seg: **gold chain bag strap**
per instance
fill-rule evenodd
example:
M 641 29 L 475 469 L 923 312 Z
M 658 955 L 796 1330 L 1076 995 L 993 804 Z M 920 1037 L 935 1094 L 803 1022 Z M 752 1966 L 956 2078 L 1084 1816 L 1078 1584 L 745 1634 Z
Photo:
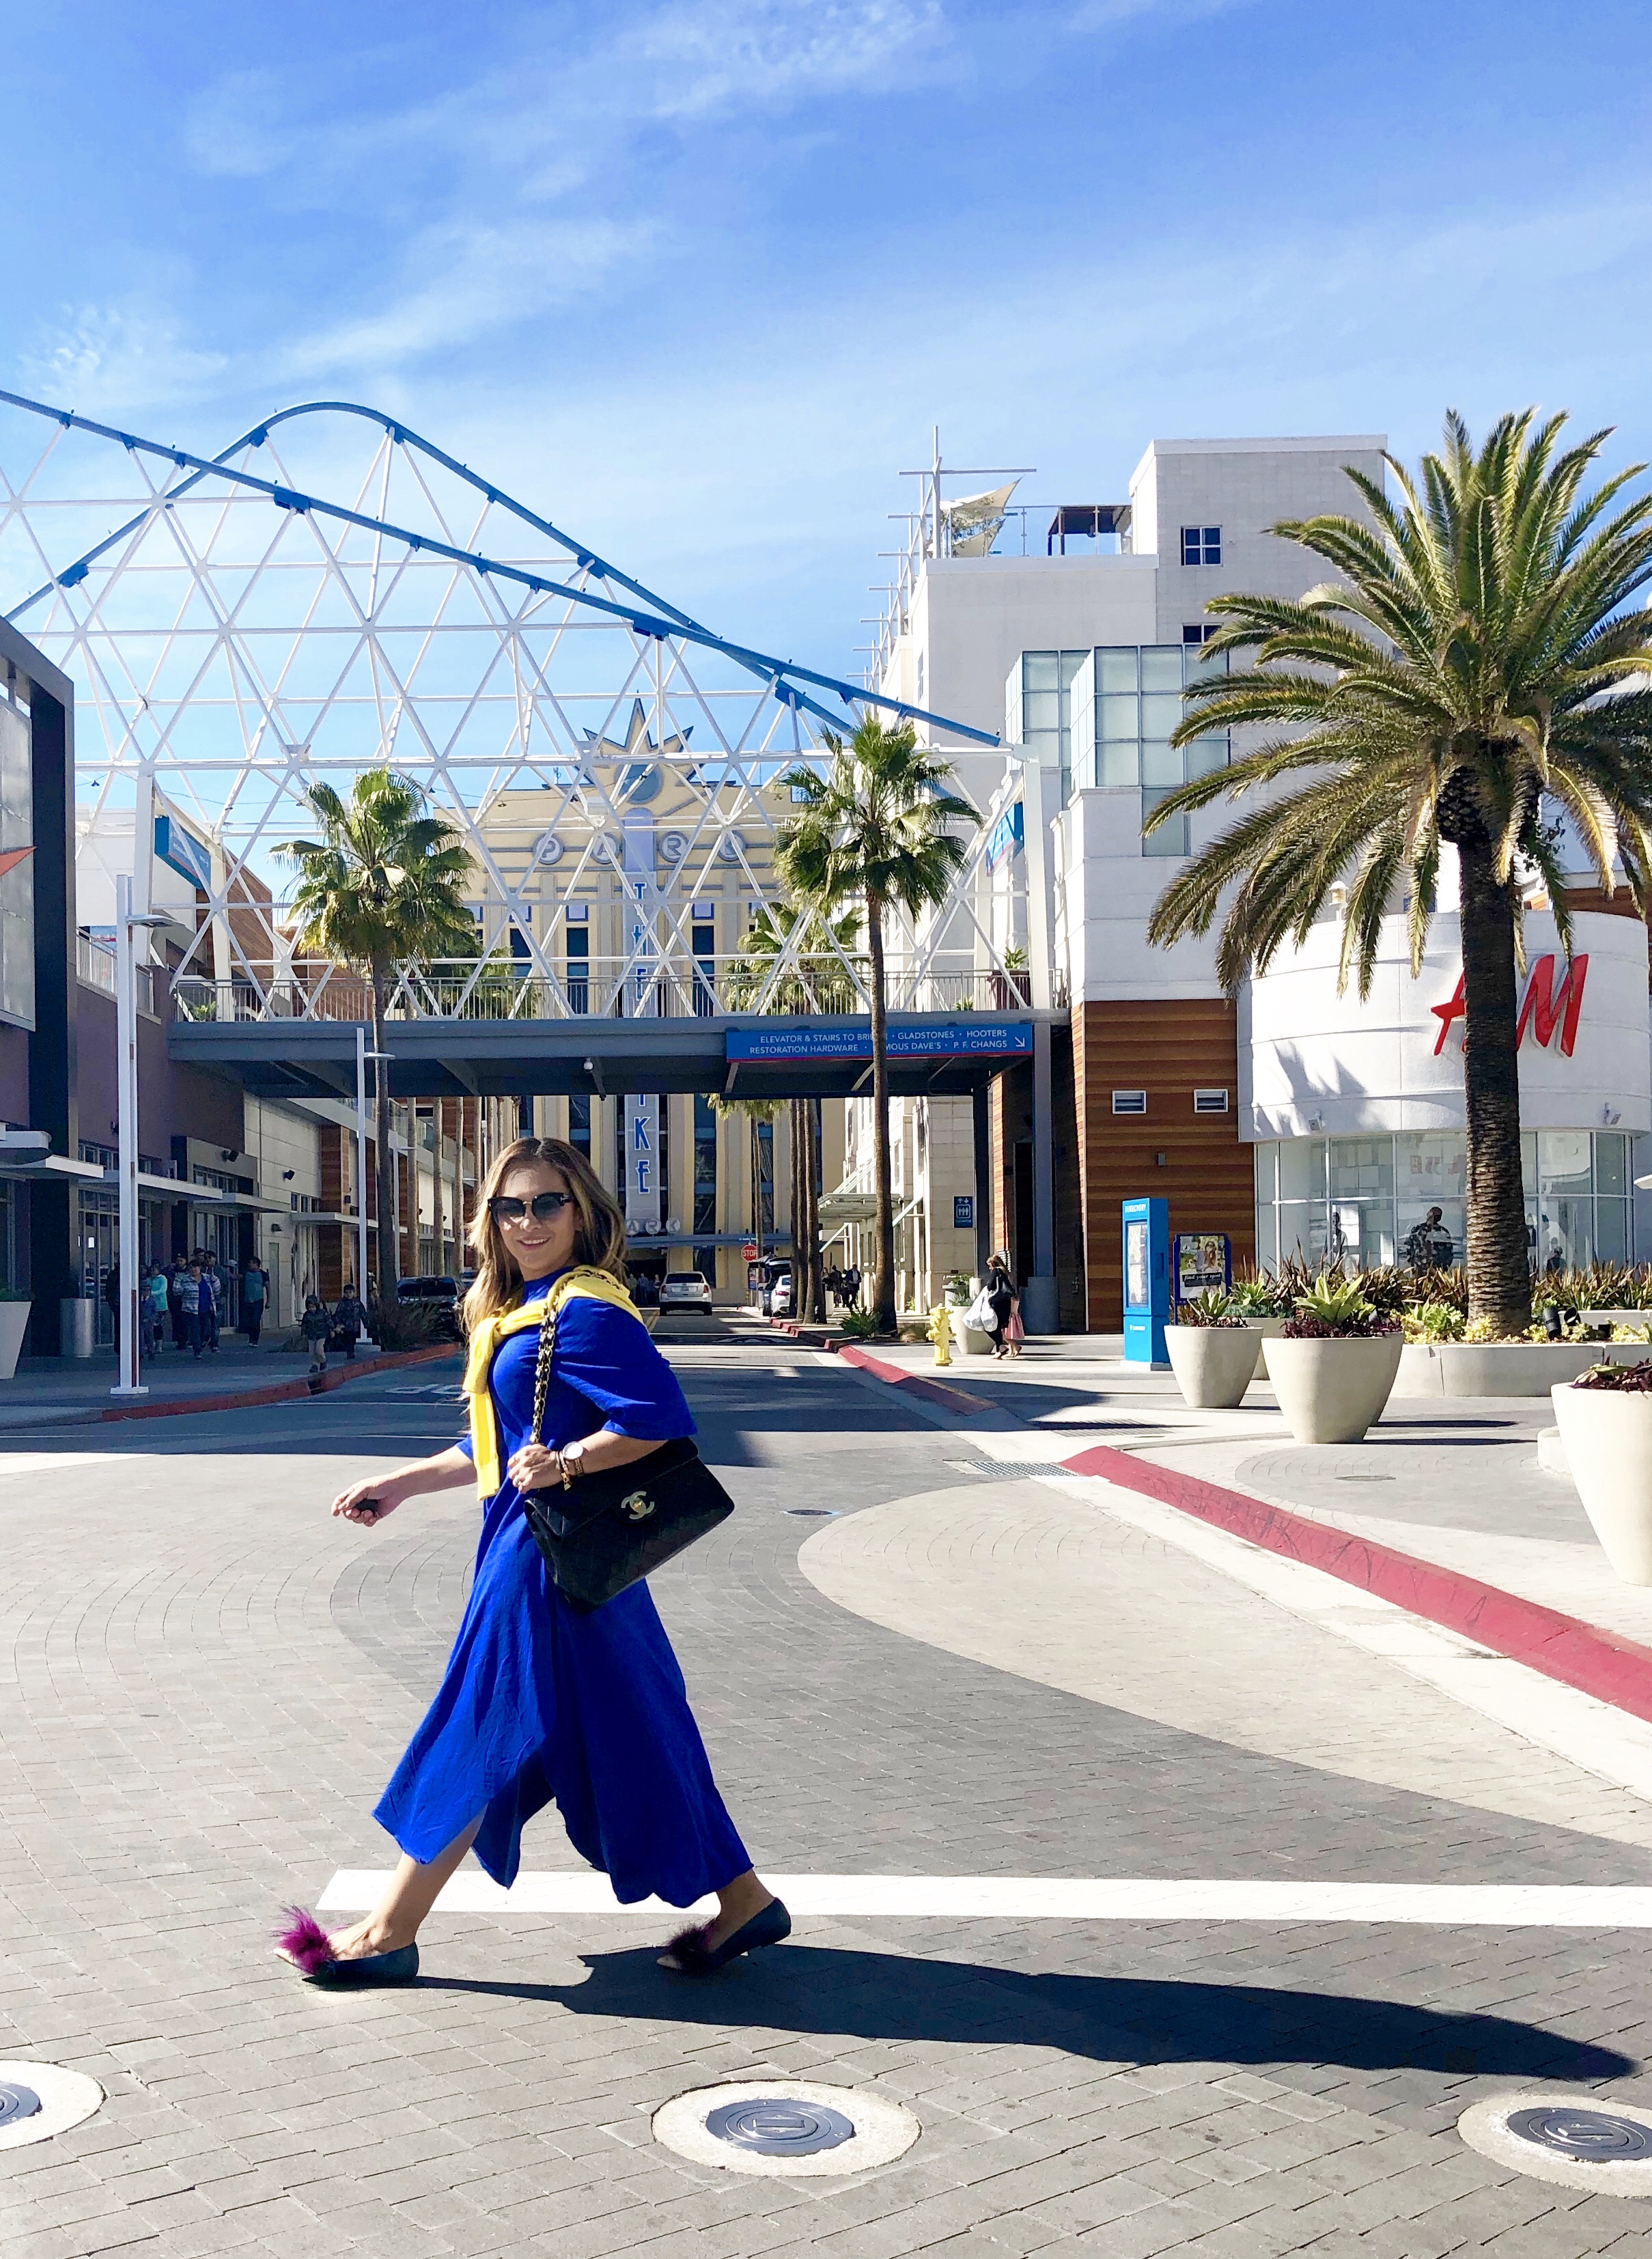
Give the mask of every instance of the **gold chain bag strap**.
M 583 1472 L 570 1485 L 522 1493 L 525 1518 L 553 1582 L 575 1614 L 590 1614 L 713 1529 L 733 1511 L 733 1500 L 701 1459 L 691 1436 L 664 1442 L 647 1455 L 620 1468 Z M 553 1287 L 547 1296 L 538 1333 L 530 1442 L 541 1443 L 553 1361 L 557 1312 L 566 1296 Z

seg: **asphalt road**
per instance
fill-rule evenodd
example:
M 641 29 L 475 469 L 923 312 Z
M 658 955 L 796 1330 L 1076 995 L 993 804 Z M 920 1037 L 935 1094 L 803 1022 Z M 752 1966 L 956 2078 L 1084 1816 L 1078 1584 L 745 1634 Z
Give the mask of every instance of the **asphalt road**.
M 341 1999 L 303 1989 L 267 1951 L 280 1906 L 316 1898 L 335 1871 L 389 1863 L 369 1809 L 436 1680 L 463 1600 L 475 1518 L 465 1494 L 412 1505 L 369 1534 L 330 1521 L 327 1501 L 352 1475 L 443 1445 L 457 1432 L 457 1359 L 288 1406 L 16 1438 L 0 1449 L 0 2056 L 85 2069 L 110 2091 L 98 2115 L 51 2142 L 0 2153 L 0 2241 L 9 2259 L 153 2245 L 158 2252 L 685 2254 L 956 2252 L 1545 2254 L 1642 2248 L 1640 2207 L 1513 2175 L 1464 2149 L 1454 2127 L 1470 2101 L 1545 2083 L 1649 2101 L 1638 1936 L 1569 1929 L 820 1917 L 799 1921 L 793 1943 L 701 1989 L 660 1973 L 650 1916 L 436 1915 L 425 1932 L 424 1979 L 410 1992 Z M 1441 1698 L 1208 1571 L 1121 1533 L 1081 1589 L 1047 1486 L 981 1477 L 968 1443 L 868 1379 L 744 1324 L 682 1318 L 661 1330 L 738 1514 L 655 1581 L 724 1794 L 760 1865 L 789 1874 L 1652 1884 L 1652 1817 L 1606 1835 L 1535 1819 L 1522 1781 L 1539 1755 L 1444 1714 Z M 675 2092 L 742 2075 L 811 2077 L 906 2100 L 924 2130 L 899 2164 L 840 2183 L 742 2179 L 682 2162 L 652 2142 L 650 2113 Z M 997 1614 L 993 1664 L 975 1659 L 908 1578 L 898 1629 L 881 1606 L 873 1538 L 930 1556 L 979 1516 L 968 1570 Z M 1046 1681 L 1056 1623 L 1108 1664 L 1107 1700 Z M 552 1811 L 529 1831 L 526 1867 L 577 1865 Z

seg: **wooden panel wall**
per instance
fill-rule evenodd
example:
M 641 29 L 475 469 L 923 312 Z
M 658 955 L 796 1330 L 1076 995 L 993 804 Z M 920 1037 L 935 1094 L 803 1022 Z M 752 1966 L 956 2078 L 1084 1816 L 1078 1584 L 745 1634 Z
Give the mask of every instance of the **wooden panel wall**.
M 1254 1261 L 1254 1172 L 1251 1149 L 1239 1141 L 1236 1015 L 1224 1000 L 1170 999 L 1086 1003 L 1072 1014 L 1079 1176 L 1084 1222 L 1087 1329 L 1115 1332 L 1122 1326 L 1121 1202 L 1137 1196 L 1168 1199 L 1170 1231 L 1221 1230 L 1231 1236 L 1235 1265 Z M 1194 1115 L 1194 1087 L 1227 1088 L 1230 1101 L 1226 1115 Z M 1111 1111 L 1114 1089 L 1146 1089 L 1146 1116 L 1115 1116 Z

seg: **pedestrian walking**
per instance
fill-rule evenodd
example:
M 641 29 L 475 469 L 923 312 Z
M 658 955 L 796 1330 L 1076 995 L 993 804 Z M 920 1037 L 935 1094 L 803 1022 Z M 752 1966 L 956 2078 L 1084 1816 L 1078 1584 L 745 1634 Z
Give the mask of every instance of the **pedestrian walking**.
M 221 1315 L 226 1292 L 221 1270 L 209 1255 L 203 1253 L 198 1261 L 199 1293 L 198 1298 L 199 1328 L 202 1343 L 211 1354 L 218 1354 Z
M 367 1918 L 331 1935 L 296 1908 L 276 1948 L 313 1982 L 338 1985 L 404 1983 L 417 1974 L 417 1932 L 470 1847 L 486 1872 L 507 1888 L 517 1874 L 523 1825 L 554 1799 L 576 1850 L 608 1877 L 623 1904 L 654 1895 L 681 1907 L 716 1892 L 716 1919 L 673 1940 L 661 1964 L 695 1978 L 790 1934 L 787 1910 L 760 1883 L 717 1792 L 676 1659 L 643 1579 L 588 1614 L 576 1614 L 549 1575 L 521 1507 L 521 1494 L 636 1462 L 695 1426 L 678 1385 L 624 1293 L 624 1221 L 586 1160 L 566 1142 L 527 1138 L 508 1146 L 488 1170 L 471 1231 L 481 1262 L 466 1304 L 471 1437 L 433 1457 L 353 1483 L 333 1501 L 333 1514 L 370 1528 L 413 1497 L 475 1481 L 483 1514 L 474 1582 L 443 1683 L 374 1812 L 403 1854 L 387 1892 Z M 545 1299 L 554 1286 L 559 1300 L 542 1441 L 533 1441 L 538 1340 Z
M 202 1353 L 201 1308 L 203 1291 L 199 1266 L 192 1261 L 179 1272 L 174 1281 L 176 1305 L 179 1315 L 180 1349 L 188 1347 L 197 1360 Z
M 120 1286 L 118 1260 L 110 1265 L 104 1277 L 102 1292 L 103 1301 L 110 1310 L 116 1349 L 118 1353 L 120 1332 Z
M 300 1329 L 303 1338 L 309 1344 L 311 1354 L 310 1371 L 313 1376 L 324 1372 L 326 1367 L 328 1336 L 331 1329 L 332 1319 L 317 1294 L 312 1293 L 306 1295 Z
M 332 1312 L 332 1339 L 341 1348 L 347 1361 L 353 1361 L 367 1314 L 352 1285 L 347 1281 Z
M 164 1275 L 153 1262 L 145 1265 L 141 1272 L 138 1301 L 141 1353 L 147 1359 L 159 1354 L 167 1302 L 167 1291 Z
M 243 1270 L 241 1286 L 241 1311 L 243 1329 L 249 1345 L 258 1347 L 268 1294 L 269 1277 L 258 1258 L 254 1255 Z
M 1017 1301 L 1013 1279 L 1009 1271 L 1008 1252 L 1000 1251 L 991 1255 L 984 1286 L 994 1322 L 989 1335 L 993 1343 L 992 1356 L 999 1360 L 1018 1353 L 1008 1334 L 1009 1323 Z

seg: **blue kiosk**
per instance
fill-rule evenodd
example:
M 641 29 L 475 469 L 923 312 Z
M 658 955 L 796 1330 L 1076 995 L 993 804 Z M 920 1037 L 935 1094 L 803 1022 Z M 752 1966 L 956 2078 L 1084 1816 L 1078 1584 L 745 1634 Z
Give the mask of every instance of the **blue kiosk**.
M 1122 1203 L 1124 1292 L 1124 1355 L 1127 1361 L 1161 1370 L 1170 1368 L 1164 1329 L 1170 1315 L 1170 1244 L 1167 1201 L 1162 1198 L 1141 1198 Z

